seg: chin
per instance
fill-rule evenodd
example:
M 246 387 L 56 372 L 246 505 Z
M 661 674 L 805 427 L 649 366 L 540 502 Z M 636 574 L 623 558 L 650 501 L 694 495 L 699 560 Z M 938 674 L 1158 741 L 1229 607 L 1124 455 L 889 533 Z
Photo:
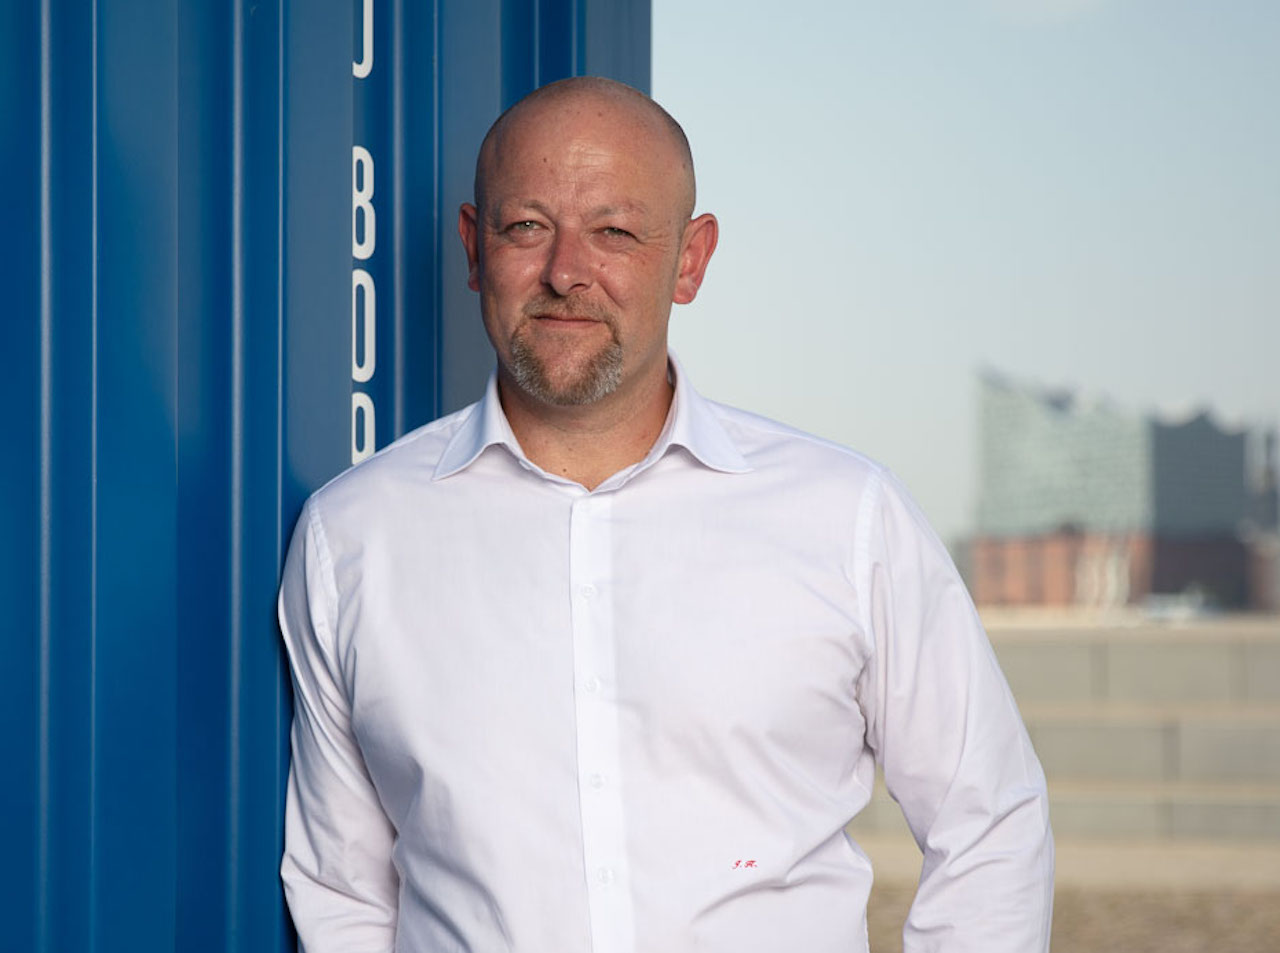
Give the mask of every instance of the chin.
M 554 406 L 583 406 L 598 402 L 616 391 L 621 383 L 623 358 L 621 347 L 615 341 L 571 370 L 566 369 L 558 373 L 530 348 L 524 347 L 518 339 L 513 345 L 511 357 L 507 370 L 514 383 L 525 393 L 542 403 Z

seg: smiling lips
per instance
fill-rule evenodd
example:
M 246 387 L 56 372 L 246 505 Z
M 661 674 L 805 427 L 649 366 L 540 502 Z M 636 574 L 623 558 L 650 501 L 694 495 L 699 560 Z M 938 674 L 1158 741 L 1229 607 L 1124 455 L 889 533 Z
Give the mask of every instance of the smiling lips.
M 536 320 L 553 324 L 570 326 L 603 323 L 599 318 L 586 316 L 568 315 L 542 314 L 536 314 L 531 316 Z

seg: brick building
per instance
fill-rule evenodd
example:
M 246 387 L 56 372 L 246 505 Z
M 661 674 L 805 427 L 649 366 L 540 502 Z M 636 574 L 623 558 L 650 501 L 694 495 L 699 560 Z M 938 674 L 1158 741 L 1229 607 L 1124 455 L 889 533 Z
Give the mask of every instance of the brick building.
M 1177 423 L 1130 414 L 1104 402 L 1085 403 L 1068 392 L 1049 392 L 1018 386 L 988 372 L 980 381 L 981 450 L 977 526 L 968 554 L 972 590 L 978 603 L 1013 605 L 1119 605 L 1144 602 L 1151 595 L 1195 592 L 1220 607 L 1277 607 L 1275 435 L 1257 443 L 1262 465 L 1249 468 L 1250 434 L 1221 428 L 1206 412 Z

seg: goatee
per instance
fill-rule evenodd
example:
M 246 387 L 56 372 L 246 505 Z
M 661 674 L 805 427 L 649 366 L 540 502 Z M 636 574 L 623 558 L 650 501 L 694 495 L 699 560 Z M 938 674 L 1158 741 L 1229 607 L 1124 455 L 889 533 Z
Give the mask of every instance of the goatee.
M 568 308 L 562 302 L 556 305 L 542 301 L 533 301 L 523 310 L 532 319 L 541 316 L 570 317 L 588 317 L 605 325 L 610 333 L 610 340 L 596 352 L 580 360 L 579 365 L 566 374 L 553 376 L 551 369 L 528 340 L 529 335 L 517 332 L 511 340 L 509 373 L 519 388 L 540 402 L 558 406 L 578 406 L 594 403 L 614 392 L 622 382 L 623 352 L 613 316 L 604 312 L 579 306 Z

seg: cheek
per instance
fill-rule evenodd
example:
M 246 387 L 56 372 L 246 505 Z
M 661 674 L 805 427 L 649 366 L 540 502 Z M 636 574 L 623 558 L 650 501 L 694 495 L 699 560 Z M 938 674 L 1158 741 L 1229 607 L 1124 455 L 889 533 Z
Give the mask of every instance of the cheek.
M 484 257 L 483 284 L 489 289 L 500 294 L 521 290 L 532 281 L 537 281 L 542 267 L 542 255 L 537 249 L 512 247 L 507 245 L 489 247 Z
M 647 270 L 643 277 L 631 283 L 628 289 L 633 306 L 638 309 L 642 309 L 656 320 L 660 320 L 666 317 L 670 310 L 674 291 L 674 272 L 661 266 L 654 266 Z
M 651 308 L 655 303 L 669 302 L 674 278 L 674 270 L 666 267 L 667 262 L 611 262 L 606 260 L 598 266 L 596 277 L 599 284 L 609 292 L 610 296 L 622 303 L 627 303 L 639 308 Z

